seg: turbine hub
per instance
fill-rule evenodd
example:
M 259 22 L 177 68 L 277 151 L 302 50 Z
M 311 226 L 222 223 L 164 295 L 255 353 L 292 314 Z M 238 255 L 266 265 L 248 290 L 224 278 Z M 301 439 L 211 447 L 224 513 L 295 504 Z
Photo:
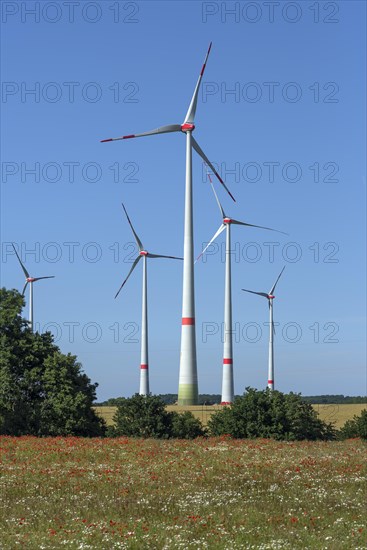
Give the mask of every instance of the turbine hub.
M 29 282 L 34 282 L 35 280 L 35 278 L 31 277 L 26 278 L 26 281 Z
M 195 124 L 185 123 L 181 125 L 181 130 L 182 132 L 186 132 L 190 131 L 192 132 L 195 128 Z
M 143 250 L 139 252 L 139 255 L 142 256 L 147 256 L 148 254 L 148 252 Z
M 231 224 L 232 222 L 232 220 L 230 218 L 226 217 L 223 219 L 223 223 L 226 224 Z
M 274 299 L 276 297 L 273 295 L 268 295 L 269 300 L 270 299 Z

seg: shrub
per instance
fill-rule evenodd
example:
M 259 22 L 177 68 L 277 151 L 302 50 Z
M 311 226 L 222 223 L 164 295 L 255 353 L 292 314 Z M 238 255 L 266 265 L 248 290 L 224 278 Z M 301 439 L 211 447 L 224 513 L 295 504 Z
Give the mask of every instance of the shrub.
M 172 437 L 180 439 L 194 439 L 206 435 L 206 431 L 203 427 L 199 419 L 195 417 L 190 411 L 187 411 L 183 413 L 172 412 Z
M 279 440 L 301 440 L 334 439 L 335 431 L 331 424 L 326 423 L 319 419 L 311 404 L 304 402 L 299 394 L 287 394 L 277 391 L 272 391 L 268 389 L 260 391 L 250 388 L 246 388 L 246 392 L 240 397 L 235 398 L 234 403 L 229 407 L 224 407 L 222 411 L 213 414 L 208 423 L 209 433 L 216 436 L 228 434 L 236 438 L 271 438 Z
M 165 404 L 161 397 L 151 394 L 147 396 L 136 394 L 130 398 L 121 398 L 114 418 L 115 426 L 107 432 L 109 436 L 120 436 L 150 438 L 161 438 L 165 439 L 172 438 L 192 439 L 202 435 L 205 433 L 199 420 L 194 417 L 189 411 L 182 414 L 175 412 L 167 412 Z
M 363 439 L 367 439 L 367 409 L 363 409 L 360 416 L 354 415 L 353 419 L 346 421 L 346 422 L 339 432 L 339 437 L 342 439 L 352 438 L 359 437 Z
M 118 405 L 114 418 L 116 435 L 137 437 L 150 438 L 169 438 L 171 430 L 171 416 L 166 410 L 165 404 L 160 397 L 152 395 L 145 396 L 136 394 L 130 398 L 122 398 Z

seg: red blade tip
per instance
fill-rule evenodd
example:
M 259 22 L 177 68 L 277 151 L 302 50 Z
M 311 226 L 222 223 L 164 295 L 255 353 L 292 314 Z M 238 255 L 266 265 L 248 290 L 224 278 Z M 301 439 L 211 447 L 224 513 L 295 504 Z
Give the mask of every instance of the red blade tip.
M 113 141 L 113 139 L 111 138 L 107 139 L 105 139 L 100 141 L 101 143 Z

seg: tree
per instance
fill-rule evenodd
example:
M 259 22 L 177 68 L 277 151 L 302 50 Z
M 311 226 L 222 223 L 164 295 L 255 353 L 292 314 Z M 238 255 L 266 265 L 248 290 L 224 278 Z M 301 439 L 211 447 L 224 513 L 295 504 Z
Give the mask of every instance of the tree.
M 29 329 L 28 322 L 20 316 L 25 299 L 16 291 L 1 288 L 0 296 L 0 433 L 10 435 L 67 435 L 96 436 L 103 435 L 105 431 L 105 422 L 96 415 L 92 407 L 96 394 L 97 384 L 93 384 L 83 371 L 75 356 L 62 354 L 53 341 L 53 336 L 48 332 L 42 334 L 34 333 Z
M 236 438 L 271 438 L 279 440 L 299 440 L 334 439 L 335 431 L 331 424 L 327 424 L 319 419 L 311 404 L 304 402 L 299 394 L 287 394 L 277 391 L 272 391 L 268 389 L 260 391 L 250 388 L 246 388 L 246 392 L 240 397 L 235 398 L 234 403 L 213 414 L 208 423 L 210 435 L 219 435 L 228 434 Z
M 359 416 L 354 415 L 353 419 L 346 421 L 345 425 L 340 429 L 339 436 L 343 439 L 360 437 L 358 438 L 367 439 L 367 409 L 364 409 Z
M 150 394 L 146 396 L 136 394 L 129 398 L 121 398 L 114 417 L 115 427 L 109 430 L 109 435 L 133 437 L 154 438 L 184 438 L 191 439 L 204 435 L 205 431 L 203 429 L 199 419 L 196 419 L 189 411 L 182 414 L 167 411 L 166 406 L 163 400 L 160 396 Z

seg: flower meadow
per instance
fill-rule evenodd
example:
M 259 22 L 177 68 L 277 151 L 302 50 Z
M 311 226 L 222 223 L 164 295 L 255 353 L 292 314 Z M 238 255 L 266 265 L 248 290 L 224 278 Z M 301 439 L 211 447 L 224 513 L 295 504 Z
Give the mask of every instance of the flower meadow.
M 1 459 L 1 525 L 0 548 L 6 550 L 20 547 L 32 549 L 178 549 L 320 549 L 341 550 L 366 548 L 366 444 L 358 439 L 339 442 L 279 442 L 271 440 L 236 440 L 228 437 L 170 441 L 118 438 L 113 439 L 9 437 L 0 437 Z

